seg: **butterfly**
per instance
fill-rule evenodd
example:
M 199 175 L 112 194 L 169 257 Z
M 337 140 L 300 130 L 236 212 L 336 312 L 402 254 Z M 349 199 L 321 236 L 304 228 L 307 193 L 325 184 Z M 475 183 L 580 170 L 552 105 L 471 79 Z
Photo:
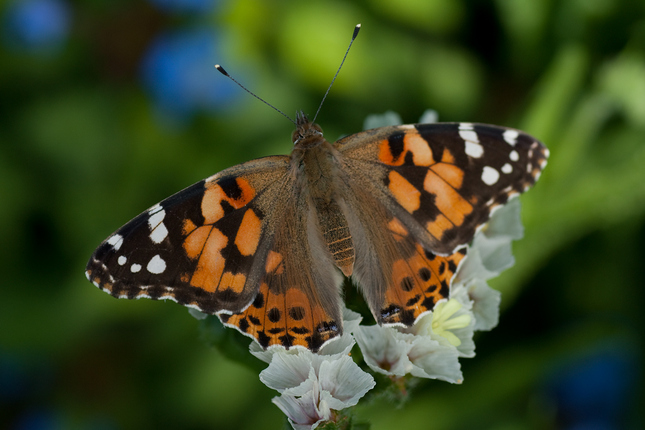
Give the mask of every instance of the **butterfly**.
M 322 129 L 299 111 L 292 136 L 293 150 L 290 155 L 265 157 L 228 168 L 181 191 L 155 205 L 120 228 L 98 247 L 87 264 L 86 277 L 96 286 L 118 298 L 169 299 L 208 314 L 217 314 L 223 323 L 255 339 L 263 347 L 303 347 L 314 351 L 343 332 L 341 286 L 345 277 L 351 277 L 361 291 L 376 321 L 381 324 L 411 326 L 441 300 L 449 297 L 451 282 L 466 253 L 466 247 L 494 210 L 535 184 L 547 162 L 548 149 L 536 139 L 516 129 L 473 123 L 432 123 L 382 127 L 346 136 L 332 144 L 324 139 Z

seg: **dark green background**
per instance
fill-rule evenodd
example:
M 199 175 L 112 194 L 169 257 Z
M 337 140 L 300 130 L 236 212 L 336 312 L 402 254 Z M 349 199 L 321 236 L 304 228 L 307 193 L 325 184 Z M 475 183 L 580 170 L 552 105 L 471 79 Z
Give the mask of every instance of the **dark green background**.
M 394 109 L 407 122 L 415 122 L 426 108 L 435 109 L 443 121 L 487 122 L 524 129 L 546 143 L 552 157 L 538 185 L 522 198 L 526 238 L 515 244 L 516 266 L 491 283 L 502 292 L 502 315 L 497 329 L 477 336 L 477 357 L 462 361 L 465 382 L 459 387 L 436 381 L 420 383 L 406 407 L 397 410 L 384 400 L 357 408 L 357 414 L 375 429 L 540 429 L 575 428 L 576 416 L 592 417 L 603 408 L 611 408 L 609 426 L 593 428 L 639 428 L 643 421 L 636 408 L 642 401 L 642 360 L 645 235 L 645 3 L 638 0 L 485 0 L 222 1 L 210 15 L 167 14 L 142 1 L 75 0 L 70 38 L 57 53 L 42 55 L 2 48 L 0 54 L 0 372 L 0 427 L 15 428 L 30 413 L 48 417 L 40 428 L 89 429 L 133 429 L 282 428 L 285 417 L 269 400 L 276 394 L 262 385 L 256 371 L 230 360 L 200 339 L 199 323 L 177 304 L 148 301 L 117 301 L 86 282 L 84 266 L 94 248 L 125 221 L 178 190 L 231 165 L 264 155 L 289 153 L 292 124 L 240 90 L 237 98 L 216 110 L 201 112 L 178 126 L 159 122 L 138 74 L 140 59 L 157 33 L 203 24 L 217 30 L 223 58 L 202 58 L 210 66 L 219 62 L 257 93 L 292 116 L 298 108 L 313 114 L 344 53 L 355 23 L 364 26 L 318 118 L 329 141 L 360 130 L 365 116 Z M 563 390 L 578 387 L 578 393 L 595 397 L 573 413 Z M 566 378 L 583 371 L 576 384 Z

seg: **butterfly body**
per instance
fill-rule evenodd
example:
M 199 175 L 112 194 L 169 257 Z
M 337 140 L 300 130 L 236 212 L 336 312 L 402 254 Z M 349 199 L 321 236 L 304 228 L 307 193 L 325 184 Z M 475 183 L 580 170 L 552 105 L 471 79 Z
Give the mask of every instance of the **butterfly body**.
M 292 139 L 295 145 L 291 155 L 261 158 L 229 168 L 168 198 L 128 223 L 100 245 L 88 263 L 86 275 L 95 285 L 116 297 L 170 299 L 219 317 L 225 323 L 256 339 L 264 347 L 304 347 L 315 351 L 342 332 L 342 303 L 340 289 L 345 275 L 356 281 L 378 323 L 409 326 L 448 295 L 451 281 L 465 255 L 465 246 L 489 217 L 492 210 L 531 186 L 537 179 L 548 158 L 548 150 L 534 138 L 515 130 L 478 124 L 424 124 L 384 127 L 347 136 L 332 144 L 323 138 L 322 129 L 300 112 Z

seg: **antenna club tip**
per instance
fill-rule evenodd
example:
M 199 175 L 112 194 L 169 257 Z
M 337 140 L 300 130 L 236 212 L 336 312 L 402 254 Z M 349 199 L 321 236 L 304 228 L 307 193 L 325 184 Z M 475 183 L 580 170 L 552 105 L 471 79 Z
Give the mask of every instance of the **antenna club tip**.
M 218 64 L 216 64 L 215 67 L 219 72 L 226 76 L 229 76 L 227 72 L 225 71 L 223 67 L 222 67 Z
M 361 28 L 361 24 L 360 23 L 355 26 L 352 38 L 352 40 L 356 38 Z

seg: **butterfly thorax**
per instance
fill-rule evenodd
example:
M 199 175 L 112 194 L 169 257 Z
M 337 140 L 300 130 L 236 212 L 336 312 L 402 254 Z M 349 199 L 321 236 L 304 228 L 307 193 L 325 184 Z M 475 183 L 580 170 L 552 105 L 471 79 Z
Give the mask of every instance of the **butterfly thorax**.
M 309 213 L 316 226 L 316 233 L 320 233 L 321 237 L 326 245 L 336 266 L 347 276 L 352 275 L 355 256 L 354 247 L 347 220 L 341 208 L 343 200 L 341 191 L 337 186 L 338 182 L 341 177 L 340 154 L 322 135 L 322 129 L 316 124 L 310 122 L 306 116 L 300 112 L 297 117 L 298 121 L 298 128 L 293 132 L 294 149 L 291 155 L 292 170 L 298 179 L 300 188 L 309 208 Z

